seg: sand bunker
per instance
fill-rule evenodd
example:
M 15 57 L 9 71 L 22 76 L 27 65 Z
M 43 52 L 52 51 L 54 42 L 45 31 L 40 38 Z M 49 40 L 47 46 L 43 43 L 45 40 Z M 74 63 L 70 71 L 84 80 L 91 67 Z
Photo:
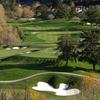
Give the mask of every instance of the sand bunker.
M 26 54 L 30 54 L 31 52 L 32 51 L 27 51 Z
M 69 96 L 76 95 L 80 93 L 80 90 L 78 89 L 68 89 L 68 85 L 63 83 L 60 84 L 58 89 L 53 88 L 52 86 L 45 82 L 39 82 L 38 81 L 37 86 L 31 88 L 38 91 L 50 92 L 54 92 L 54 95 L 59 96 Z
M 15 50 L 19 50 L 21 48 L 19 47 L 14 47 L 11 49 Z
M 6 50 L 11 50 L 11 48 L 6 48 Z
M 33 35 L 37 34 L 39 32 L 32 32 Z
M 80 93 L 80 90 L 78 89 L 69 89 L 67 90 L 57 90 L 55 95 L 60 96 L 69 96 L 76 95 Z
M 49 91 L 53 92 L 55 90 L 52 86 L 47 83 L 43 82 L 38 82 L 36 87 L 32 87 L 32 89 L 39 91 Z
M 90 25 L 92 24 L 88 22 L 85 24 Z
M 22 47 L 22 49 L 27 49 L 29 47 Z
M 27 20 L 31 21 L 36 20 L 36 18 L 30 18 Z

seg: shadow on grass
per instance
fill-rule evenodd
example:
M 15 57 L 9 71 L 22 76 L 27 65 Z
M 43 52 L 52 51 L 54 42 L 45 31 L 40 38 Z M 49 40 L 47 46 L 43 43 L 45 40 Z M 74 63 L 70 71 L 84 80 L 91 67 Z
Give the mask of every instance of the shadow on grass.
M 40 70 L 51 71 L 64 72 L 70 72 L 79 71 L 80 70 L 89 72 L 93 70 L 91 69 L 89 69 L 78 67 L 73 68 L 72 66 L 60 67 L 56 67 L 54 64 L 54 67 L 52 63 L 52 65 L 48 64 L 50 65 L 46 64 L 7 64 L 5 65 L 0 65 L 0 70 L 10 69 L 17 68 L 21 69 L 34 70 Z M 95 71 L 98 72 L 100 72 L 100 70 Z
M 92 67 L 91 69 L 87 68 L 83 68 L 78 66 L 72 67 L 74 66 L 70 66 L 58 67 L 57 64 L 57 59 L 53 58 L 38 58 L 28 57 L 16 55 L 14 56 L 12 56 L 1 60 L 0 69 L 0 70 L 11 69 L 17 68 L 21 69 L 34 70 L 44 70 L 51 71 L 66 72 L 70 72 L 82 70 L 83 71 L 89 71 L 87 72 L 92 71 Z M 100 74 L 100 72 L 99 68 L 96 72 L 99 72 Z

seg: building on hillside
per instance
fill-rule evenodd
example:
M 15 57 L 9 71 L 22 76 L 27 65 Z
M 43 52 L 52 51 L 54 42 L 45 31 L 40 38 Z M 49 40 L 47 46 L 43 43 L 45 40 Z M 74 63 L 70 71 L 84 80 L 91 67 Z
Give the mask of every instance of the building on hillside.
M 88 8 L 89 7 L 81 6 L 77 6 L 76 8 L 76 12 L 79 13 L 87 10 Z

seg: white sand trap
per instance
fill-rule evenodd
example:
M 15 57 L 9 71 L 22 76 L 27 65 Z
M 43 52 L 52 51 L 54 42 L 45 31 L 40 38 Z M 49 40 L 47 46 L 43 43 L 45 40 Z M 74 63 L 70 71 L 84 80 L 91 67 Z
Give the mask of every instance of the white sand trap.
M 68 89 L 67 91 L 68 85 L 63 83 L 60 84 L 58 89 L 53 88 L 52 86 L 45 82 L 39 82 L 38 81 L 37 86 L 31 88 L 38 91 L 50 92 L 54 92 L 54 95 L 59 96 L 69 96 L 76 95 L 80 93 L 80 90 L 78 89 Z
M 63 83 L 62 82 L 59 86 L 58 90 L 66 90 L 68 87 L 68 85 Z
M 22 47 L 22 49 L 27 49 L 29 47 Z
M 37 19 L 35 18 L 29 18 L 28 20 L 30 21 L 35 20 Z
M 76 95 L 80 93 L 80 90 L 78 89 L 70 89 L 68 90 L 57 90 L 55 95 L 60 96 L 69 96 Z
M 19 47 L 14 47 L 11 49 L 15 50 L 19 50 L 21 48 Z
M 36 87 L 32 87 L 32 89 L 39 91 L 49 91 L 53 92 L 55 89 L 47 83 L 45 82 L 38 82 L 37 86 Z
M 33 35 L 37 34 L 39 32 L 32 32 Z
M 85 24 L 90 25 L 92 24 L 88 22 Z
M 6 50 L 11 50 L 11 48 L 6 48 Z
M 32 52 L 29 51 L 25 53 L 29 54 Z

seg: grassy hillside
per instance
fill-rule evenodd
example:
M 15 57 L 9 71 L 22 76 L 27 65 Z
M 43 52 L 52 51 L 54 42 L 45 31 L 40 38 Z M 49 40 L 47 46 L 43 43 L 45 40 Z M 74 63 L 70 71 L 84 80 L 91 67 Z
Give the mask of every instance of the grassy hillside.
M 60 62 L 59 64 L 59 68 L 54 68 L 52 67 L 56 66 L 55 61 L 58 55 L 58 53 L 56 50 L 56 45 L 57 39 L 60 35 L 65 34 L 71 34 L 74 40 L 79 41 L 80 33 L 84 30 L 88 30 L 96 28 L 94 27 L 96 26 L 91 26 L 84 24 L 81 23 L 77 20 L 67 21 L 64 19 L 58 19 L 50 21 L 46 20 L 43 21 L 43 20 L 38 19 L 33 21 L 29 21 L 28 19 L 21 20 L 17 20 L 11 19 L 12 20 L 8 20 L 8 23 L 14 26 L 16 26 L 16 25 L 20 27 L 22 34 L 21 33 L 23 41 L 22 44 L 18 45 L 2 46 L 1 45 L 0 52 L 0 60 L 1 58 L 0 65 L 0 80 L 7 80 L 16 79 L 28 76 L 39 72 L 52 71 L 64 71 L 77 72 L 81 70 L 88 71 L 92 69 L 92 67 L 90 64 L 83 62 L 78 62 L 76 63 L 72 61 L 69 62 L 69 68 L 63 68 L 61 67 L 63 63 L 64 62 Z M 98 64 L 96 67 L 98 72 L 99 72 L 100 67 Z M 17 50 L 14 50 L 13 47 L 21 47 Z M 7 48 L 10 48 L 10 50 L 5 49 Z M 23 47 L 27 47 L 25 48 L 23 50 Z M 49 65 L 49 69 L 48 67 Z M 5 76 L 4 74 L 5 72 Z

